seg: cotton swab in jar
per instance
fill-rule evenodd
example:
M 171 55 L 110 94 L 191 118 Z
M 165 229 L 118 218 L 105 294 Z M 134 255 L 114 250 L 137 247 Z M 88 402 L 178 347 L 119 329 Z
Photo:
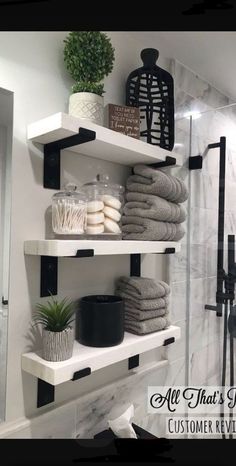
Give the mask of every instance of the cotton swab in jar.
M 81 203 L 81 204 L 75 202 L 71 200 L 61 199 L 54 203 L 52 207 L 53 229 L 55 233 L 62 234 L 83 234 L 86 222 L 86 204 Z

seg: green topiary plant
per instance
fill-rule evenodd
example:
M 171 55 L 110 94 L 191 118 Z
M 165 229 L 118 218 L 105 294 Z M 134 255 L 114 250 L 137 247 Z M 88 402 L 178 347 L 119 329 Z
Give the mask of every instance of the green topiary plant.
M 42 324 L 44 329 L 53 332 L 61 332 L 69 327 L 74 319 L 72 317 L 74 313 L 73 302 L 68 302 L 67 298 L 62 299 L 64 300 L 59 301 L 51 295 L 51 297 L 47 304 L 37 304 L 35 313 L 33 318 L 36 324 Z
M 113 48 L 110 40 L 105 33 L 97 31 L 82 31 L 80 32 L 70 32 L 68 36 L 64 41 L 65 42 L 64 53 L 64 60 L 68 71 L 76 82 L 72 89 L 72 93 L 83 92 L 89 92 L 97 94 L 101 96 L 104 92 L 104 85 L 100 82 L 113 70 L 114 54 L 114 48 Z

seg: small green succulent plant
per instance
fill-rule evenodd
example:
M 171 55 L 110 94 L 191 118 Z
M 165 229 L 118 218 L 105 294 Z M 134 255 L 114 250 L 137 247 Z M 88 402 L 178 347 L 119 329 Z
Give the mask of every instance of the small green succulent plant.
M 64 60 L 67 69 L 71 76 L 76 82 L 72 88 L 72 93 L 81 92 L 91 92 L 101 96 L 104 92 L 104 84 L 100 82 L 112 71 L 114 59 L 114 49 L 108 36 L 104 33 L 97 31 L 76 31 L 74 32 L 70 32 L 64 41 L 65 45 L 64 50 Z
M 40 304 L 42 303 L 36 305 L 36 310 L 33 317 L 36 324 L 41 324 L 45 330 L 53 332 L 61 332 L 70 326 L 73 321 L 74 307 L 72 302 L 65 298 L 59 301 L 51 295 L 50 299 L 48 300 L 46 304 Z

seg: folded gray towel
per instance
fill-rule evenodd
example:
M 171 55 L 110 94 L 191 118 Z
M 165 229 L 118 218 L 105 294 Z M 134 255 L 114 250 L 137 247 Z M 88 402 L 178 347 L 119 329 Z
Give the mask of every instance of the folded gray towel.
M 147 166 L 143 165 L 136 165 L 133 169 L 135 174 L 130 176 L 127 181 L 127 187 L 128 191 L 141 192 L 147 194 L 152 194 L 157 195 L 172 202 L 181 203 L 187 200 L 188 196 L 187 189 L 183 181 L 161 170 L 157 170 Z
M 128 240 L 160 241 L 178 241 L 185 235 L 185 231 L 182 225 L 173 223 L 166 222 L 162 222 L 141 217 L 137 216 L 130 216 L 122 215 L 122 235 L 123 239 Z
M 139 335 L 143 335 L 162 330 L 166 328 L 170 325 L 169 318 L 167 317 L 156 317 L 156 318 L 143 321 L 140 322 L 125 318 L 125 330 L 132 333 Z
M 157 310 L 142 311 L 134 307 L 132 308 L 127 308 L 126 303 L 124 307 L 125 309 L 125 317 L 129 320 L 142 321 L 155 318 L 164 316 L 169 313 L 168 309 L 164 308 L 156 309 Z
M 118 279 L 117 284 L 117 288 L 127 293 L 134 298 L 140 300 L 152 299 L 159 298 L 163 297 L 170 293 L 170 288 L 168 284 L 163 281 L 157 281 L 150 278 L 142 277 L 135 277 L 123 276 Z
M 138 216 L 143 218 L 147 218 L 156 220 L 168 222 L 181 223 L 185 220 L 187 215 L 186 210 L 183 206 L 170 202 L 158 196 L 150 195 L 142 193 L 134 192 L 127 192 L 126 197 L 127 201 L 124 207 L 123 212 L 126 216 Z
M 155 310 L 168 307 L 169 303 L 169 298 L 165 296 L 160 298 L 152 299 L 142 299 L 133 297 L 132 295 L 122 289 L 118 288 L 117 288 L 115 292 L 115 294 L 123 298 L 125 303 L 125 306 L 131 308 L 135 308 L 142 311 L 148 311 Z

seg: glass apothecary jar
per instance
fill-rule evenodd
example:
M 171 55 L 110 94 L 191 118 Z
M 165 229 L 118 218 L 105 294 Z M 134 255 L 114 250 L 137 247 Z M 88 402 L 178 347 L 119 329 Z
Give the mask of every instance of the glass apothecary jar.
M 86 201 L 86 195 L 81 191 L 77 191 L 77 186 L 73 184 L 67 184 L 64 190 L 53 195 L 52 200 L 52 224 L 53 232 L 58 235 L 80 235 L 85 233 L 86 227 L 87 206 Z
M 95 180 L 88 183 L 84 184 L 82 188 L 86 195 L 87 201 L 87 216 L 86 237 L 105 239 L 110 239 L 112 235 L 114 239 L 121 239 L 121 228 L 120 223 L 124 201 L 124 194 L 125 188 L 118 184 L 114 184 L 110 183 L 108 175 L 104 174 L 105 175 L 98 174 Z

